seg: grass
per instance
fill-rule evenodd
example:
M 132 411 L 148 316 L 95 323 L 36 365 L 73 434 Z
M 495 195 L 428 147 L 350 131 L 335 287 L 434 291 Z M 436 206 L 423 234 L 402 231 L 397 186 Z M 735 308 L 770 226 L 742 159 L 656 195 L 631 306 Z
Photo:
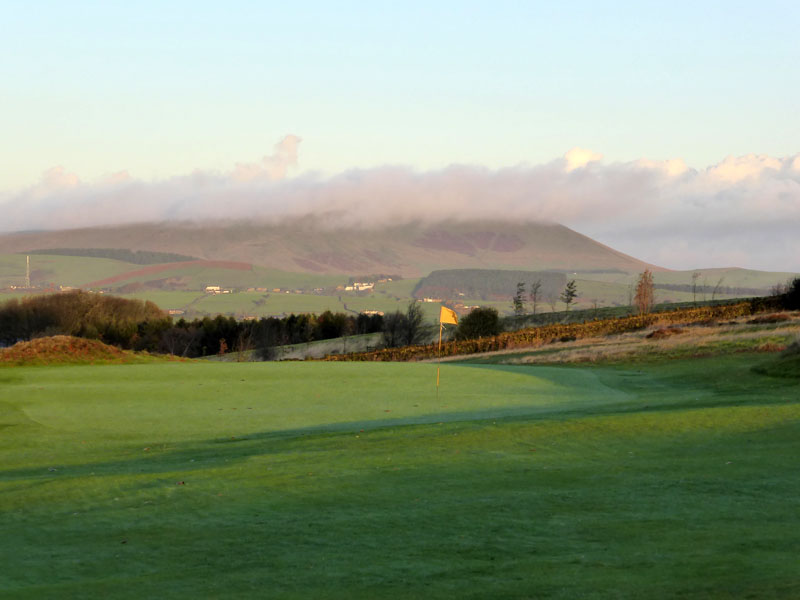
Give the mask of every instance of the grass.
M 762 355 L 741 354 L 712 359 L 598 367 L 542 367 L 498 365 L 443 365 L 440 395 L 433 388 L 435 369 L 431 364 L 286 363 L 178 363 L 93 367 L 14 368 L 0 371 L 0 518 L 0 598 L 158 597 L 493 598 L 783 598 L 800 596 L 800 576 L 797 572 L 800 477 L 792 466 L 800 448 L 800 409 L 796 382 L 752 372 Z
M 775 377 L 780 377 L 800 379 L 800 336 L 795 341 L 788 346 L 780 355 L 753 367 L 755 372 L 768 375 Z
M 775 352 L 787 348 L 800 333 L 800 313 L 785 313 L 786 320 L 777 323 L 767 322 L 754 325 L 749 317 L 738 318 L 726 323 L 717 323 L 662 329 L 656 326 L 644 330 L 609 336 L 543 344 L 527 350 L 511 350 L 464 357 L 447 357 L 445 361 L 491 364 L 576 364 L 595 363 L 604 364 L 625 362 L 630 363 L 655 362 L 684 358 L 719 356 L 744 352 Z
M 34 285 L 45 286 L 50 283 L 67 286 L 79 286 L 95 280 L 116 275 L 142 266 L 116 260 L 99 258 L 62 256 L 58 255 L 30 255 L 31 280 Z M 26 256 L 22 254 L 0 254 L 0 288 L 12 285 L 21 286 L 25 284 L 26 264 Z

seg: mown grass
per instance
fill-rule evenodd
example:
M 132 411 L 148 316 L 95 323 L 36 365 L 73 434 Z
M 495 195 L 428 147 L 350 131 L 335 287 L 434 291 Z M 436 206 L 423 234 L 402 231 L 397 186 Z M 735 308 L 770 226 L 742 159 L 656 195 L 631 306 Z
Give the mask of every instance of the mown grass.
M 368 363 L 213 364 L 203 363 L 6 369 L 0 372 L 0 596 L 11 598 L 159 597 L 390 598 L 783 598 L 799 596 L 800 474 L 794 464 L 800 445 L 798 384 L 750 371 L 764 356 L 742 354 L 712 359 L 602 368 L 444 365 L 437 400 L 434 365 Z

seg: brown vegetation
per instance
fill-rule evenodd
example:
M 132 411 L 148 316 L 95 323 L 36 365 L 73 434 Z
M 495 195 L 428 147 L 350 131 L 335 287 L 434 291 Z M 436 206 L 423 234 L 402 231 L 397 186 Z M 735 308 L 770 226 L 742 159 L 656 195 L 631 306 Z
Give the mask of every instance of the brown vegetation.
M 9 348 L 0 349 L 0 365 L 14 365 L 19 366 L 30 365 L 79 364 L 98 364 L 143 362 L 155 359 L 149 355 L 131 352 L 94 340 L 62 335 L 39 338 L 25 342 L 20 342 Z
M 526 329 L 479 339 L 446 342 L 441 348 L 441 356 L 465 355 L 519 348 L 535 347 L 544 343 L 565 339 L 575 339 L 599 337 L 639 330 L 656 325 L 683 324 L 696 323 L 719 319 L 729 319 L 751 315 L 756 309 L 749 301 L 735 304 L 692 308 L 660 313 L 654 313 L 590 322 L 551 325 Z M 372 352 L 327 357 L 327 360 L 374 361 L 410 361 L 437 358 L 437 345 L 431 345 L 389 348 Z
M 748 324 L 769 324 L 783 322 L 790 320 L 791 318 L 788 314 L 784 313 L 776 313 L 772 314 L 758 316 L 748 321 Z
M 679 327 L 671 327 L 669 328 L 660 328 L 655 330 L 646 336 L 647 339 L 662 339 L 671 336 L 681 334 L 685 332 L 685 330 Z

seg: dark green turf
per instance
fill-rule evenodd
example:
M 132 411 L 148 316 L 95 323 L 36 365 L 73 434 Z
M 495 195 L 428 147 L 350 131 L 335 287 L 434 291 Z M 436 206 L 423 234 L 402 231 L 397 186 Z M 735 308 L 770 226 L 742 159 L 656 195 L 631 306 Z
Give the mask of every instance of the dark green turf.
M 432 385 L 435 364 L 184 364 L 4 369 L 0 377 L 0 598 L 800 598 L 800 407 L 797 381 L 759 375 L 750 369 L 763 355 L 740 355 L 724 358 L 617 367 L 569 368 L 443 365 L 439 400 Z

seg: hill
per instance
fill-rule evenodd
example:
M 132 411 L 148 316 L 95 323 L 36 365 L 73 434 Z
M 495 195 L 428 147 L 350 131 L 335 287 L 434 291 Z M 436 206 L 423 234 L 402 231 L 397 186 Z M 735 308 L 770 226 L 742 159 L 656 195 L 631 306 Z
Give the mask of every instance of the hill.
M 56 249 L 63 253 L 65 249 L 122 248 L 132 251 L 163 252 L 209 260 L 242 262 L 264 267 L 303 273 L 365 275 L 371 273 L 394 273 L 407 278 L 426 275 L 433 270 L 467 268 L 545 270 L 641 272 L 645 267 L 662 270 L 599 243 L 564 226 L 555 224 L 492 222 L 461 222 L 430 224 L 407 224 L 372 229 L 360 228 L 331 228 L 320 222 L 306 219 L 271 224 L 245 223 L 199 224 L 177 223 L 144 224 L 56 231 L 0 234 L 0 253 L 18 253 Z

